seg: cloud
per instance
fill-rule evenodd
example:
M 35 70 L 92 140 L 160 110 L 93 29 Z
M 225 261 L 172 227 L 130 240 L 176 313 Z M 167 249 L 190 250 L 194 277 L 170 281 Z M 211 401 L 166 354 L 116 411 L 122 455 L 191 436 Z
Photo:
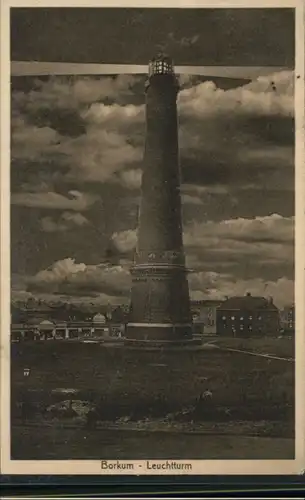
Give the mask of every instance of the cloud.
M 181 155 L 182 178 L 184 183 L 188 184 L 208 186 L 216 185 L 235 190 L 246 184 L 251 184 L 259 189 L 272 190 L 273 186 L 279 191 L 294 190 L 294 119 L 293 72 L 279 72 L 278 74 L 259 78 L 249 84 L 227 90 L 220 89 L 210 80 L 184 89 L 180 92 L 178 102 L 180 121 L 179 135 Z
M 188 194 L 182 194 L 182 202 L 183 204 L 198 205 L 202 205 L 203 203 L 202 199 L 197 196 L 192 195 Z
M 264 76 L 248 84 L 226 90 L 217 88 L 224 85 L 184 78 L 178 101 L 179 115 L 179 138 L 182 178 L 182 193 L 186 252 L 189 265 L 197 271 L 233 274 L 236 281 L 261 279 L 276 283 L 284 275 L 289 280 L 293 273 L 293 217 L 294 164 L 293 73 L 283 72 L 275 75 Z M 145 133 L 143 81 L 135 79 L 54 77 L 50 80 L 36 81 L 31 92 L 12 91 L 12 205 L 54 209 L 71 215 L 40 214 L 39 210 L 24 211 L 31 214 L 26 223 L 20 221 L 20 208 L 13 207 L 13 215 L 17 228 L 14 237 L 18 243 L 29 228 L 37 227 L 37 221 L 41 220 L 41 230 L 58 234 L 51 249 L 44 248 L 44 239 L 39 231 L 33 237 L 26 255 L 15 259 L 14 266 L 23 268 L 27 274 L 44 267 L 52 260 L 65 260 L 67 244 L 65 233 L 67 226 L 80 228 L 72 233 L 74 249 L 73 256 L 79 261 L 92 262 L 99 260 L 95 241 L 101 241 L 99 248 L 104 253 L 112 234 L 116 234 L 117 252 L 131 252 L 136 244 L 128 230 L 134 227 L 139 204 L 135 202 L 141 181 Z M 74 290 L 90 290 L 91 282 L 95 293 L 109 295 L 108 290 L 95 283 L 90 273 L 100 273 L 101 269 L 94 270 L 87 266 L 82 285 L 72 283 L 70 277 L 63 283 L 56 285 L 58 294 L 63 288 L 65 296 L 73 297 Z M 107 224 L 101 226 L 96 206 L 90 212 L 92 238 L 88 244 L 86 224 L 79 216 L 100 198 L 92 193 L 99 193 L 108 216 Z M 85 193 L 68 192 L 73 187 Z M 37 255 L 37 268 L 33 263 Z
M 234 113 L 234 120 L 240 115 L 262 115 L 274 116 L 278 115 L 291 117 L 294 113 L 293 80 L 293 72 L 286 72 L 279 72 L 269 76 L 260 77 L 247 85 L 224 91 L 226 90 L 219 89 L 212 81 L 205 82 L 193 87 L 182 90 L 179 94 L 179 105 L 181 114 L 185 116 L 192 116 L 208 118 L 211 116 L 219 116 Z
M 63 168 L 62 181 L 120 182 L 123 187 L 137 189 L 140 184 L 139 164 L 142 160 L 145 130 L 144 119 L 145 113 L 143 99 L 139 91 L 143 86 L 142 80 L 128 76 L 120 78 L 63 78 L 55 77 L 47 81 L 37 81 L 35 89 L 29 92 L 13 92 L 13 104 L 12 157 L 20 161 L 30 160 L 37 162 L 47 159 L 55 160 L 54 171 Z M 229 184 L 240 185 L 244 183 L 260 186 L 266 185 L 266 178 L 274 175 L 272 184 L 283 190 L 292 189 L 293 177 L 292 170 L 294 161 L 293 146 L 293 72 L 286 71 L 258 78 L 250 84 L 227 90 L 219 89 L 212 81 L 194 82 L 189 78 L 179 94 L 178 104 L 180 123 L 180 140 L 182 175 L 183 181 L 188 184 L 225 186 Z M 63 123 L 63 115 L 55 117 L 57 111 L 68 113 L 66 131 L 57 132 L 54 128 Z M 71 133 L 76 120 L 80 120 L 79 133 Z M 287 169 L 287 174 L 278 174 L 281 168 Z M 37 127 L 37 116 L 39 116 L 40 127 Z M 68 110 L 74 113 L 73 117 L 69 115 Z M 50 109 L 54 116 L 50 120 Z
M 61 145 L 60 151 L 66 155 L 69 159 L 70 171 L 66 178 L 90 181 L 97 181 L 102 182 L 111 181 L 115 175 L 126 167 L 138 162 L 142 159 L 142 149 L 132 145 L 129 141 L 127 136 L 106 129 L 90 128 L 85 135 L 67 140 Z
M 77 264 L 74 259 L 68 258 L 61 261 L 56 262 L 49 268 L 39 272 L 34 276 L 27 279 L 29 289 L 25 292 L 24 299 L 28 298 L 30 292 L 37 296 L 46 297 L 50 300 L 56 296 L 57 300 L 64 301 L 92 302 L 92 297 L 95 297 L 95 301 L 101 303 L 106 300 L 112 302 L 129 302 L 131 280 L 128 268 L 121 264 L 117 266 Z M 237 279 L 229 273 L 219 273 L 212 271 L 204 272 L 200 271 L 189 275 L 190 296 L 193 300 L 206 299 L 223 299 L 227 296 L 242 296 L 249 292 L 255 296 L 272 296 L 276 305 L 281 308 L 285 305 L 293 302 L 294 290 L 294 281 L 286 277 L 282 277 L 276 280 L 266 280 L 262 278 L 244 279 Z M 21 297 L 22 291 L 16 289 L 14 297 Z
M 89 224 L 89 222 L 82 214 L 78 213 L 64 212 L 62 215 L 62 219 L 67 222 L 71 223 L 77 226 L 83 226 Z
M 130 140 L 130 124 L 129 131 L 121 131 L 119 126 L 120 120 L 119 116 L 114 117 L 114 125 L 111 125 L 111 118 L 109 115 L 104 125 L 86 124 L 85 133 L 76 136 L 72 134 L 60 135 L 52 129 L 46 127 L 40 128 L 27 124 L 23 125 L 22 133 L 15 129 L 12 133 L 12 152 L 13 168 L 23 169 L 23 176 L 26 171 L 24 167 L 29 161 L 36 163 L 38 176 L 45 168 L 44 164 L 49 163 L 48 172 L 49 177 L 61 171 L 60 177 L 62 182 L 68 182 L 72 180 L 81 181 L 94 181 L 103 182 L 121 180 L 116 176 L 125 169 L 130 170 L 136 170 L 135 167 L 143 158 L 142 142 Z M 133 174 L 125 173 L 122 178 L 122 183 L 128 185 L 134 181 L 129 177 Z M 108 105 L 108 109 L 113 108 Z M 49 172 L 52 167 L 53 172 Z
M 273 242 L 275 243 L 280 242 L 293 244 L 294 236 L 294 217 L 284 217 L 278 214 L 273 214 L 269 216 L 251 218 L 251 219 L 240 218 L 224 220 L 218 222 L 210 221 L 199 223 L 194 222 L 186 228 L 185 241 L 185 245 L 203 245 L 207 238 L 221 238 L 224 240 L 237 240 L 245 242 Z
M 259 278 L 247 280 L 238 280 L 228 274 L 219 274 L 213 273 L 198 273 L 190 276 L 189 279 L 191 291 L 191 297 L 193 300 L 208 299 L 218 299 L 223 300 L 227 296 L 243 296 L 248 292 L 255 296 L 259 296 L 272 297 L 276 305 L 280 308 L 294 301 L 294 281 L 285 277 L 282 277 L 274 281 L 270 281 Z
M 65 109 L 69 108 L 76 109 L 89 105 L 105 98 L 119 100 L 124 99 L 132 94 L 132 87 L 138 80 L 137 76 L 127 75 L 120 75 L 112 77 L 67 77 L 61 77 L 57 76 L 51 77 L 47 80 L 35 79 L 35 88 L 28 92 L 17 91 L 12 94 L 12 103 L 14 107 L 20 107 L 29 112 L 33 113 L 42 109 L 52 109 L 56 108 Z
M 131 167 L 142 159 L 142 147 L 136 144 L 139 140 L 130 141 L 132 130 L 137 122 L 144 123 L 144 105 L 138 106 L 129 103 L 123 104 L 124 100 L 132 99 L 134 95 L 133 86 L 138 82 L 138 77 L 125 75 L 116 77 L 84 78 L 53 77 L 46 81 L 35 80 L 34 89 L 28 92 L 12 91 L 12 157 L 14 169 L 21 168 L 29 161 L 36 163 L 37 171 L 43 168 L 42 162 L 53 162 L 54 172 L 62 171 L 61 181 L 93 181 L 104 182 L 117 180 L 115 175 L 126 168 Z M 127 176 L 126 183 L 131 182 Z M 125 176 L 121 180 L 124 185 Z
M 277 163 L 278 167 L 283 166 L 284 168 L 291 169 L 294 167 L 294 149 L 292 146 L 282 145 L 270 145 L 272 146 L 267 146 L 261 149 L 257 148 L 241 148 L 237 155 L 239 159 L 248 163 L 252 163 L 256 165 L 263 161 L 267 165 L 269 163 L 273 164 Z
M 217 185 L 213 185 L 205 186 L 193 184 L 184 184 L 181 188 L 182 192 L 187 194 L 188 193 L 202 195 L 206 196 L 207 195 L 214 194 L 219 195 L 228 194 L 229 191 L 227 186 Z
M 173 32 L 170 32 L 168 36 L 168 41 L 170 46 L 174 46 L 176 45 L 184 48 L 193 47 L 198 41 L 200 37 L 200 35 L 196 34 L 192 36 L 188 37 L 183 37 L 177 38 Z
M 138 189 L 141 187 L 142 177 L 142 170 L 138 168 L 139 169 L 133 169 L 125 170 L 120 173 L 119 179 L 121 184 L 125 187 L 129 189 Z
M 28 291 L 37 292 L 59 293 L 67 295 L 79 295 L 79 291 L 84 294 L 97 291 L 109 295 L 122 296 L 127 294 L 130 288 L 130 276 L 128 270 L 121 265 L 111 266 L 107 264 L 91 265 L 87 265 L 83 263 L 77 263 L 71 258 L 67 258 L 56 262 L 47 269 L 40 271 L 34 276 L 28 279 Z
M 144 116 L 145 112 L 144 105 L 138 106 L 132 104 L 123 106 L 116 103 L 110 105 L 106 105 L 102 103 L 94 103 L 82 113 L 82 117 L 88 122 L 100 125 L 106 125 L 111 128 L 115 126 L 116 129 L 119 125 L 121 127 L 126 124 L 135 124 L 136 122 L 143 123 L 144 121 Z
M 26 122 L 22 117 L 18 116 L 18 118 L 12 119 L 12 138 L 11 153 L 14 160 L 20 159 L 24 161 L 36 160 L 44 158 L 55 153 L 60 140 L 60 136 L 56 131 L 49 127 L 36 127 Z
M 236 280 L 263 279 L 271 281 L 279 279 L 286 273 L 288 279 L 292 279 L 294 271 L 294 218 L 283 217 L 277 214 L 273 214 L 269 216 L 250 218 L 239 218 L 216 221 L 196 222 L 186 224 L 183 236 L 187 263 L 188 267 L 197 273 L 202 272 L 208 276 L 212 269 L 215 274 L 224 272 L 228 275 L 234 275 Z M 121 253 L 131 252 L 135 249 L 137 241 L 137 231 L 131 229 L 120 232 L 112 234 L 112 240 L 117 250 Z
M 49 233 L 58 232 L 62 232 L 67 230 L 67 226 L 65 224 L 58 222 L 54 221 L 53 218 L 48 216 L 41 219 L 41 227 L 42 231 Z
M 270 216 L 257 217 L 250 219 L 239 218 L 220 221 L 195 222 L 186 226 L 183 238 L 188 265 L 191 269 L 208 271 L 212 269 L 217 272 L 224 270 L 235 275 L 236 279 L 254 278 L 277 279 L 281 277 L 286 273 L 289 279 L 293 277 L 294 269 L 294 219 L 274 214 Z
M 292 266 L 294 259 L 294 218 L 284 217 L 277 214 L 273 214 L 269 216 L 250 218 L 240 218 L 217 221 L 193 222 L 185 226 L 183 238 L 189 267 L 199 269 L 205 260 L 211 268 L 211 261 L 222 267 L 231 267 L 237 264 L 241 265 L 244 260 L 255 259 L 246 263 L 249 269 L 261 265 L 278 266 L 283 263 Z M 122 253 L 131 251 L 136 247 L 137 239 L 137 230 L 129 229 L 124 231 L 114 233 L 111 238 L 117 250 Z
M 80 272 L 84 272 L 86 269 L 86 265 L 82 263 L 79 264 L 75 263 L 75 259 L 68 258 L 56 262 L 49 268 L 45 270 L 41 271 L 34 277 L 33 282 L 37 281 L 46 282 L 52 282 L 57 283 L 62 281 L 66 279 L 67 277 L 75 275 Z
M 77 191 L 69 191 L 69 198 L 55 192 L 37 193 L 13 193 L 11 196 L 11 203 L 14 205 L 19 205 L 27 207 L 35 207 L 51 209 L 65 209 L 78 211 L 82 211 L 86 210 L 98 200 L 98 196 L 87 193 L 81 193 Z
M 113 242 L 115 247 L 118 251 L 122 253 L 126 253 L 131 251 L 136 247 L 137 239 L 137 230 L 124 230 L 126 231 L 118 232 L 114 233 L 111 238 Z
M 41 218 L 41 227 L 44 232 L 52 233 L 55 232 L 62 232 L 70 230 L 76 227 L 80 227 L 88 225 L 89 221 L 80 213 L 65 212 L 56 220 L 49 216 Z

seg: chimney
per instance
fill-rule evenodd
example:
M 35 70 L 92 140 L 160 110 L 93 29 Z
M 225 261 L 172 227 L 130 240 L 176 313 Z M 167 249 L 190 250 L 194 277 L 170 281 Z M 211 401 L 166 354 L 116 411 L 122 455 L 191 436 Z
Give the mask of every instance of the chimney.
M 251 293 L 249 292 L 247 292 L 246 295 L 247 297 L 251 297 Z

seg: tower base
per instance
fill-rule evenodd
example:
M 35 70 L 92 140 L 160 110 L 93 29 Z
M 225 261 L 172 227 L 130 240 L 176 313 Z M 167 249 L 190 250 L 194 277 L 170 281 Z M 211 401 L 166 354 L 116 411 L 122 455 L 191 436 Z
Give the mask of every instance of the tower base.
M 151 323 L 128 323 L 127 328 L 126 335 L 124 343 L 127 345 L 141 346 L 145 347 L 163 347 L 180 346 L 193 344 L 199 342 L 192 338 L 192 324 L 171 324 L 163 323 L 165 324 Z

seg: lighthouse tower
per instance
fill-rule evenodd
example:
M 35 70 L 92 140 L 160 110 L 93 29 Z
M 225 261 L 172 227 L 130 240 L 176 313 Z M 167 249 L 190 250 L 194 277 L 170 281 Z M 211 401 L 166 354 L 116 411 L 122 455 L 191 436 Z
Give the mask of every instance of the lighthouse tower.
M 161 54 L 150 62 L 148 80 L 146 84 L 146 138 L 143 165 L 142 188 L 139 217 L 138 240 L 134 265 L 131 270 L 132 278 L 131 303 L 126 333 L 126 341 L 163 344 L 187 342 L 192 339 L 192 325 L 187 274 L 183 249 L 179 161 L 178 152 L 177 108 L 178 83 L 174 73 L 173 65 L 170 58 Z

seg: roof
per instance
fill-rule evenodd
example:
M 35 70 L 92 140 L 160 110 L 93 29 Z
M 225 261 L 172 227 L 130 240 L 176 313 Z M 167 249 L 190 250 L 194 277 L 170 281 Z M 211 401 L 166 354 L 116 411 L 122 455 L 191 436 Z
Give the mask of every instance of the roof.
M 263 310 L 261 309 L 278 310 L 274 303 L 264 297 L 247 295 L 246 296 L 238 297 L 239 296 L 229 298 L 222 303 L 219 307 L 220 310 Z
M 203 299 L 201 300 L 192 300 L 191 303 L 191 307 L 195 306 L 214 307 L 212 306 L 217 307 L 220 305 L 224 302 L 223 300 L 209 299 Z
M 53 329 L 55 325 L 51 321 L 47 320 L 43 320 L 45 321 L 41 321 L 38 326 L 43 329 L 45 328 L 48 329 Z
M 93 318 L 93 322 L 98 322 L 105 323 L 106 319 L 104 315 L 100 313 L 97 313 Z

